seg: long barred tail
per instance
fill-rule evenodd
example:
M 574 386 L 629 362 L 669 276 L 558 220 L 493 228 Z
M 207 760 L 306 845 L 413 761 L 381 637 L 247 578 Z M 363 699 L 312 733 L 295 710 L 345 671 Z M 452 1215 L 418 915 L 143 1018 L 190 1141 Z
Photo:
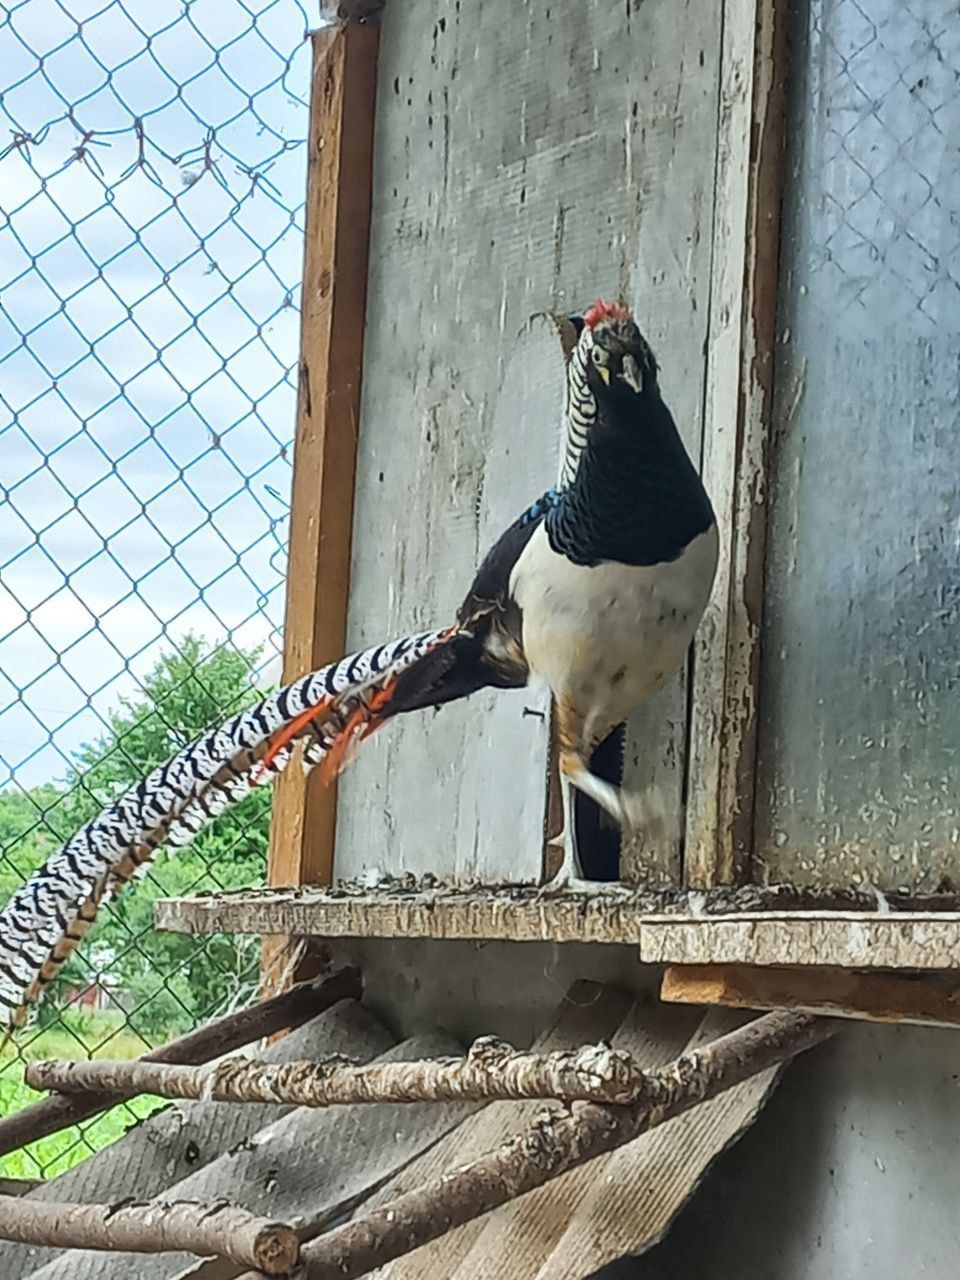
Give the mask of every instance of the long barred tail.
M 102 903 L 120 892 L 130 880 L 145 871 L 156 849 L 162 845 L 186 846 L 209 821 L 283 770 L 299 737 L 309 737 L 303 756 L 305 770 L 323 762 L 333 747 L 329 773 L 338 773 L 345 760 L 345 750 L 364 722 L 367 735 L 376 725 L 377 710 L 398 675 L 444 643 L 456 630 L 425 632 L 353 654 L 297 680 L 192 743 L 88 822 L 12 896 L 0 913 L 0 1018 L 10 1028 L 18 1027 L 92 925 Z

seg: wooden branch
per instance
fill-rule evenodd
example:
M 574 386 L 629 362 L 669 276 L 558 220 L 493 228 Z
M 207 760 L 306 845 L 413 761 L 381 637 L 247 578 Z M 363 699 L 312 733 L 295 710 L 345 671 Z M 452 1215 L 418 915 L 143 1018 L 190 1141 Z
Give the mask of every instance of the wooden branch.
M 24 1078 L 31 1087 L 69 1092 L 96 1090 L 151 1093 L 162 1097 L 240 1103 L 269 1103 L 313 1107 L 351 1104 L 547 1099 L 629 1105 L 647 1096 L 651 1074 L 638 1067 L 627 1053 L 602 1044 L 548 1053 L 520 1052 L 490 1037 L 477 1040 L 465 1057 L 351 1066 L 336 1060 L 319 1064 L 305 1061 L 271 1065 L 239 1057 L 210 1066 L 196 1067 L 108 1061 L 44 1061 L 28 1064 Z
M 898 975 L 886 973 L 865 973 L 833 968 L 807 969 L 734 965 L 668 966 L 662 979 L 661 998 L 666 1002 L 754 1009 L 787 1009 L 807 1013 L 872 1021 L 947 1026 L 960 1026 L 960 978 L 946 974 Z
M 344 1220 L 373 1195 L 381 1190 L 397 1176 L 397 1169 L 392 1169 L 378 1181 L 342 1198 L 334 1203 L 317 1212 L 298 1216 L 296 1230 L 300 1243 L 314 1239 L 333 1224 Z M 260 1273 L 221 1257 L 210 1257 L 192 1263 L 170 1280 L 261 1280 Z
M 749 1077 L 781 1063 L 836 1033 L 837 1023 L 789 1014 L 769 1014 L 647 1076 L 644 1097 L 635 1106 L 614 1108 L 587 1103 L 571 1114 L 565 1111 L 546 1113 L 531 1127 L 496 1150 L 422 1188 L 399 1197 L 304 1246 L 300 1252 L 303 1280 L 352 1280 L 541 1185 L 738 1084 Z
M 367 280 L 378 43 L 378 23 L 344 22 L 314 33 L 301 324 L 299 391 L 291 505 L 288 586 L 284 628 L 284 681 L 288 681 L 343 655 L 345 643 Z M 268 871 L 268 883 L 291 885 L 331 883 L 336 805 L 336 787 L 323 788 L 316 771 L 307 778 L 297 766 L 286 769 L 275 787 Z M 276 951 L 285 944 L 271 941 L 264 947 L 264 971 L 269 990 L 275 980 Z
M 201 1255 L 218 1255 L 273 1276 L 288 1273 L 296 1265 L 300 1248 L 297 1233 L 288 1225 L 273 1223 L 235 1207 L 184 1202 L 107 1205 L 90 1205 L 44 1201 L 14 1197 L 0 1197 L 0 1238 L 24 1244 L 65 1249 L 85 1249 L 148 1253 L 188 1251 Z
M 309 1021 L 343 999 L 359 999 L 362 994 L 362 981 L 359 971 L 352 967 L 344 967 L 324 977 L 298 985 L 271 999 L 225 1017 L 144 1055 L 140 1062 L 180 1064 L 199 1064 L 213 1060 L 282 1030 L 291 1030 Z M 0 1154 L 5 1154 L 96 1115 L 132 1095 L 92 1093 L 85 1095 L 59 1096 L 43 1099 L 0 1121 Z

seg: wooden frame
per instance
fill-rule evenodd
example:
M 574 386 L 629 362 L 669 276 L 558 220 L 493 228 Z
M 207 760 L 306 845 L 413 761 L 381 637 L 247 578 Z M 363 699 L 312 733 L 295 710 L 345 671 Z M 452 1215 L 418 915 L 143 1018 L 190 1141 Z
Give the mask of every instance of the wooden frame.
M 696 644 L 691 685 L 684 884 L 707 888 L 735 883 L 747 864 L 752 814 L 751 772 L 755 726 L 757 657 L 763 552 L 763 465 L 772 383 L 785 51 L 785 0 L 725 0 L 721 56 L 708 355 L 702 468 L 715 499 L 720 526 L 731 531 L 722 552 L 714 601 Z M 343 23 L 315 34 L 297 439 L 291 524 L 290 578 L 298 588 L 289 594 L 285 627 L 285 680 L 330 660 L 344 651 L 372 179 L 372 147 L 378 35 L 377 24 Z M 333 876 L 336 790 L 323 791 L 293 768 L 277 784 L 268 878 L 271 886 L 330 885 Z M 537 924 L 507 926 L 496 900 L 470 924 L 441 924 L 446 908 L 430 906 L 427 923 L 414 929 L 435 936 L 613 937 L 608 927 L 564 926 L 566 904 L 546 898 L 536 906 Z M 295 932 L 395 934 L 389 918 L 411 915 L 387 895 L 351 898 L 355 913 L 367 913 L 368 928 L 345 929 L 332 920 Z M 641 909 L 638 895 L 625 893 L 616 914 Z M 548 827 L 556 806 L 548 793 Z M 626 942 L 633 933 L 626 926 L 616 935 Z M 600 903 L 597 918 L 610 916 Z
M 784 0 L 726 0 L 721 56 L 709 349 L 703 469 L 715 497 L 720 526 L 731 530 L 714 596 L 696 651 L 691 707 L 685 882 L 699 887 L 733 883 L 746 846 L 750 813 L 743 785 L 752 751 L 758 569 L 762 560 L 762 532 L 756 519 L 771 378 L 770 357 L 775 291 L 783 44 L 777 19 Z M 298 586 L 287 602 L 284 679 L 290 679 L 343 653 L 347 603 L 372 173 L 372 136 L 376 80 L 377 24 L 346 22 L 315 34 L 300 391 L 291 524 L 289 576 Z M 323 792 L 292 769 L 277 784 L 268 881 L 274 885 L 329 884 L 332 876 L 336 791 Z M 555 796 L 549 796 L 550 818 L 555 819 Z
M 313 33 L 311 94 L 299 380 L 285 625 L 284 682 L 340 657 L 344 653 L 350 566 L 357 436 L 359 422 L 372 182 L 372 158 L 379 28 L 375 22 L 343 22 Z M 324 788 L 294 765 L 276 783 L 270 839 L 268 882 L 275 885 L 330 884 L 336 821 L 336 787 Z M 267 948 L 264 965 L 268 974 L 277 963 L 278 943 Z
M 691 888 L 737 884 L 749 869 L 753 819 L 753 787 L 765 533 L 765 455 L 772 401 L 786 62 L 786 0 L 727 0 L 725 11 L 711 309 L 703 473 L 712 494 L 720 528 L 727 531 L 711 605 L 695 640 L 683 881 Z

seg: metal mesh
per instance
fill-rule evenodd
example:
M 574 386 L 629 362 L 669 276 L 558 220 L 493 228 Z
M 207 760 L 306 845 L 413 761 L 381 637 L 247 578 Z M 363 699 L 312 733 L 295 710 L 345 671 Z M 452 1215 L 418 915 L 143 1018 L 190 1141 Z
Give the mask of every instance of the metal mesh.
M 0 901 L 101 802 L 275 676 L 282 611 L 297 335 L 309 65 L 308 12 L 295 0 L 26 0 L 6 8 L 0 21 L 0 602 Z M 13 1111 L 29 1099 L 20 1085 L 23 1055 L 135 1054 L 254 992 L 259 952 L 251 939 L 161 937 L 150 928 L 150 902 L 160 894 L 251 883 L 263 877 L 269 798 L 264 794 L 177 858 L 161 858 L 148 880 L 119 903 L 59 981 L 39 1023 L 0 1059 L 0 1111 Z M 119 1110 L 89 1128 L 43 1142 L 28 1155 L 0 1160 L 0 1172 L 27 1177 L 57 1173 L 130 1122 Z
M 955 92 L 960 46 L 956 7 L 943 0 L 812 0 L 792 11 L 791 74 L 780 266 L 776 388 L 763 619 L 755 849 L 758 872 L 769 880 L 803 886 L 850 884 L 926 894 L 952 889 L 960 877 L 960 833 L 955 802 L 956 743 L 957 513 L 960 509 L 960 438 L 957 433 L 957 336 L 960 332 L 960 100 Z
M 909 3 L 844 1 L 827 7 L 815 2 L 809 10 L 807 99 L 803 107 L 809 133 L 819 140 L 807 143 L 807 157 L 796 148 L 808 198 L 817 199 L 817 236 L 803 265 L 830 296 L 836 310 L 866 332 L 875 331 L 878 321 L 910 327 L 912 332 L 929 336 L 955 327 L 960 274 L 960 222 L 958 218 L 956 69 L 960 55 L 960 36 L 955 5 L 946 0 L 913 0 Z

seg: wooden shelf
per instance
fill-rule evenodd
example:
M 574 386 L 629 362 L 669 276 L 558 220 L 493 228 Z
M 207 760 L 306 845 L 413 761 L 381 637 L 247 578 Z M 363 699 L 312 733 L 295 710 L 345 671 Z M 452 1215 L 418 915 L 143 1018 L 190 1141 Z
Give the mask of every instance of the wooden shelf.
M 659 964 L 738 964 L 772 966 L 823 966 L 870 969 L 960 970 L 960 913 L 956 910 L 901 910 L 888 912 L 841 909 L 768 909 L 715 912 L 716 905 L 737 897 L 720 894 L 711 906 L 709 894 L 656 894 L 613 887 L 588 894 L 542 896 L 534 887 L 475 891 L 440 889 L 342 891 L 301 888 L 244 891 L 203 897 L 159 900 L 154 908 L 157 928 L 191 934 L 233 933 L 314 936 L 617 943 L 639 947 L 641 961 Z

